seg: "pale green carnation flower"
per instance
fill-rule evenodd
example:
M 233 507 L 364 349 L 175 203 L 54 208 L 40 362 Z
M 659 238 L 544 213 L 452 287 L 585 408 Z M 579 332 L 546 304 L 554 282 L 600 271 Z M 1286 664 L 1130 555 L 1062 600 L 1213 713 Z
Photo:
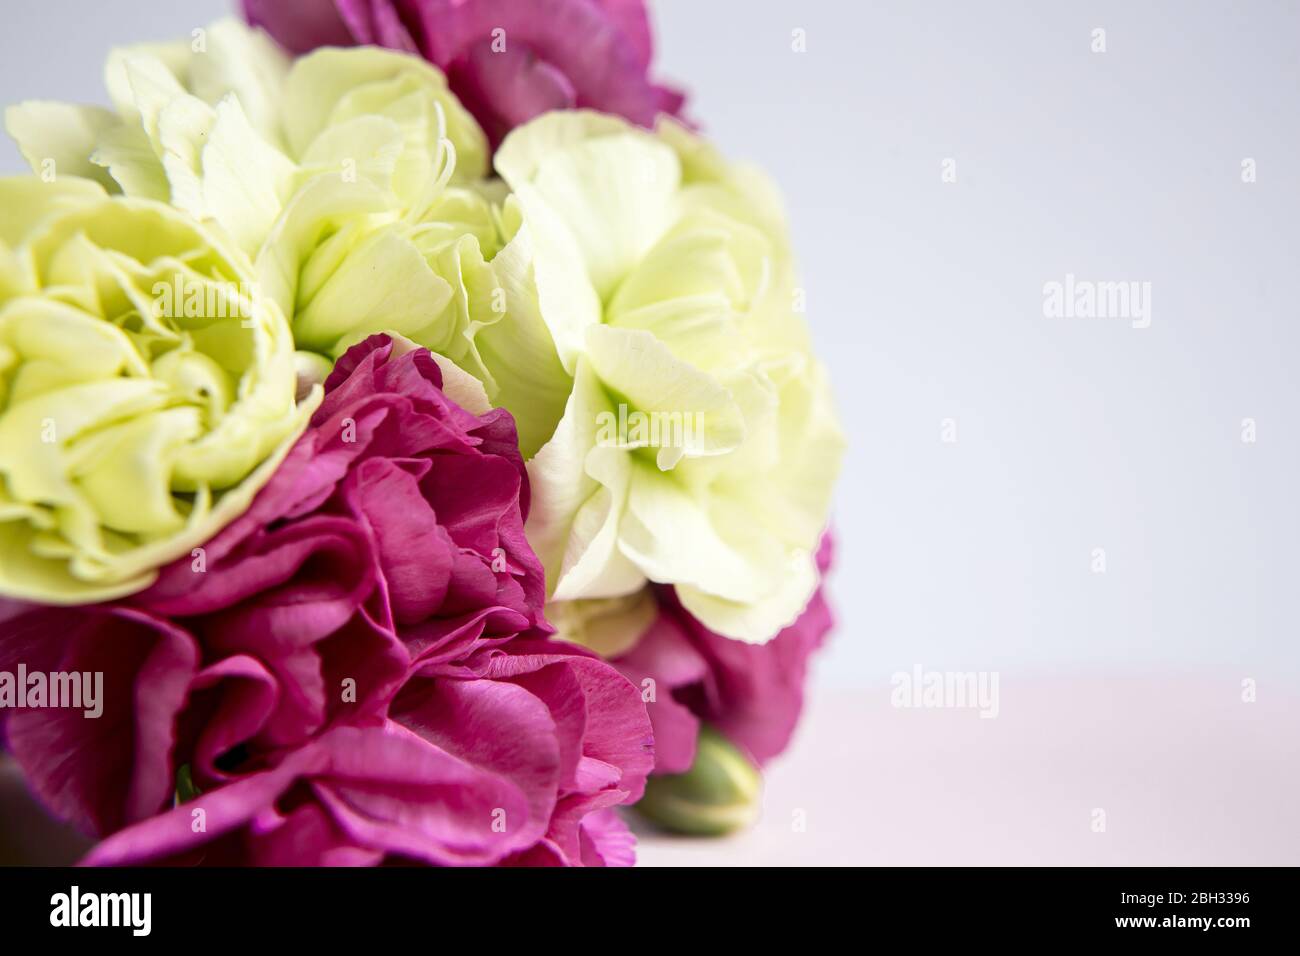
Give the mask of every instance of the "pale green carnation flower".
M 288 323 L 276 304 L 259 296 L 250 263 L 240 251 L 172 207 L 149 200 L 107 196 L 99 184 L 71 176 L 48 182 L 28 177 L 0 180 L 0 426 L 0 594 L 52 604 L 95 602 L 126 595 L 150 585 L 160 565 L 190 554 L 202 571 L 203 554 L 192 552 L 245 509 L 305 425 L 320 393 L 295 402 L 294 348 Z
M 403 211 L 421 199 L 437 174 L 444 137 L 458 157 L 452 176 L 458 183 L 479 180 L 488 170 L 486 137 L 450 91 L 441 72 L 419 59 L 374 48 L 323 49 L 294 62 L 262 32 L 227 18 L 174 43 L 137 45 L 111 51 L 104 74 L 112 109 L 38 101 L 25 102 L 6 110 L 6 127 L 35 171 L 53 159 L 59 174 L 94 177 L 111 190 L 172 203 L 199 220 L 216 219 L 250 253 L 255 253 L 286 203 L 304 182 L 322 173 L 368 181 L 392 189 Z
M 226 19 L 182 42 L 114 51 L 105 72 L 114 110 L 30 102 L 8 110 L 6 125 L 35 169 L 51 157 L 60 171 L 91 175 L 129 194 L 164 200 L 225 232 L 255 261 L 258 279 L 292 322 L 302 376 L 318 381 L 345 349 L 374 332 L 396 333 L 444 356 L 480 380 L 492 401 L 517 410 L 524 452 L 534 452 L 554 429 L 568 391 L 566 378 L 535 303 L 526 237 L 515 242 L 518 217 L 502 206 L 504 190 L 486 180 L 488 147 L 484 133 L 447 87 L 443 73 L 418 57 L 372 47 L 325 48 L 291 61 L 260 31 Z
M 512 133 L 497 152 L 496 167 L 513 191 L 534 249 L 539 306 L 573 386 L 555 433 L 530 464 L 534 500 L 527 531 L 547 570 L 549 588 L 555 602 L 611 598 L 635 593 L 649 582 L 674 585 L 684 605 L 716 633 L 751 642 L 766 642 L 800 613 L 818 585 L 814 554 L 825 524 L 844 444 L 824 370 L 810 351 L 781 205 L 771 186 L 759 174 L 731 166 L 690 132 L 668 121 L 653 135 L 607 115 L 581 111 L 546 114 Z

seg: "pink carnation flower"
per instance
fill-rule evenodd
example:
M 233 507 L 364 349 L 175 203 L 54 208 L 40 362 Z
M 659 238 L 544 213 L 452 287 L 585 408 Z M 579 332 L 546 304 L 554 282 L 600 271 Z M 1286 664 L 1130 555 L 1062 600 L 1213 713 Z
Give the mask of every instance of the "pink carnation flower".
M 447 73 L 453 91 L 478 120 L 495 144 L 512 129 L 545 111 L 580 107 L 620 115 L 635 123 L 650 127 L 659 113 L 677 114 L 684 102 L 682 94 L 649 81 L 648 74 L 652 53 L 652 39 L 644 0 L 242 0 L 249 23 L 264 28 L 292 53 L 304 53 L 323 45 L 379 45 L 421 55 Z
M 660 615 L 638 643 L 614 663 L 639 687 L 646 678 L 655 680 L 656 700 L 649 707 L 655 735 L 656 773 L 680 774 L 692 767 L 701 720 L 711 725 L 761 765 L 786 750 L 801 715 L 808 662 L 812 653 L 820 647 L 835 622 L 822 590 L 818 590 L 800 616 L 767 644 L 755 645 L 729 639 L 710 631 L 681 606 L 671 588 L 659 588 Z M 816 555 L 820 572 L 825 576 L 833 559 L 833 541 L 827 533 Z
M 0 669 L 103 672 L 103 716 L 90 720 L 79 710 L 8 711 L 7 742 L 34 791 L 53 812 L 104 839 L 90 851 L 87 863 L 348 864 L 411 861 L 433 864 L 628 864 L 633 840 L 609 807 L 638 799 L 653 761 L 651 729 L 638 691 L 609 664 L 546 637 L 542 568 L 523 536 L 529 491 L 511 416 L 502 409 L 475 416 L 447 398 L 436 361 L 423 349 L 399 355 L 387 336 L 375 336 L 350 350 L 336 366 L 314 421 L 249 509 L 194 556 L 167 567 L 153 588 L 124 602 L 71 608 L 14 608 L 0 611 Z M 176 789 L 181 768 L 187 768 L 198 796 Z

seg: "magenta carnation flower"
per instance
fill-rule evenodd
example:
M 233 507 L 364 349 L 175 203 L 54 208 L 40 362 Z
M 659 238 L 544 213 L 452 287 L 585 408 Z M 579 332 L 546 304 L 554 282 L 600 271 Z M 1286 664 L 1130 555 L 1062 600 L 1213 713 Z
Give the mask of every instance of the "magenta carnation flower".
M 623 116 L 637 124 L 650 127 L 660 112 L 676 114 L 684 103 L 681 93 L 658 85 L 647 78 L 653 50 L 645 0 L 242 0 L 249 23 L 263 27 L 289 51 L 301 54 L 322 45 L 372 44 L 417 53 L 446 71 L 453 91 L 478 120 L 495 144 L 515 127 L 544 112 L 557 109 L 588 108 Z
M 692 766 L 701 722 L 709 723 L 760 765 L 783 752 L 789 743 L 802 710 L 808 661 L 833 626 L 833 616 L 820 588 L 799 617 L 769 642 L 758 646 L 726 638 L 709 630 L 682 607 L 670 588 L 658 588 L 659 617 L 637 644 L 614 663 L 639 687 L 648 678 L 655 681 L 656 699 L 649 707 L 655 735 L 656 773 L 683 773 Z M 832 563 L 833 543 L 829 533 L 823 539 L 816 558 L 823 577 Z
M 511 416 L 502 409 L 476 416 L 447 398 L 436 361 L 423 349 L 401 353 L 386 336 L 375 336 L 346 353 L 326 384 L 327 393 L 309 428 L 248 511 L 189 559 L 170 565 L 150 590 L 121 602 L 72 608 L 7 608 L 0 616 L 0 668 L 104 673 L 103 715 L 95 720 L 71 709 L 9 711 L 7 741 L 34 791 L 52 811 L 104 840 L 90 851 L 88 863 L 353 864 L 411 861 L 433 864 L 624 864 L 632 862 L 632 838 L 609 807 L 637 799 L 653 762 L 651 729 L 639 692 L 609 664 L 546 637 L 542 568 L 523 536 L 529 491 Z

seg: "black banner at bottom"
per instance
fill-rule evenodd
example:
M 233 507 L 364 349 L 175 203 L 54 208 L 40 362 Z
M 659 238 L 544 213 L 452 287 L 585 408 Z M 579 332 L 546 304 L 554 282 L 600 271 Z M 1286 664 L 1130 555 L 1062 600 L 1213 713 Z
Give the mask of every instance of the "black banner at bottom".
M 494 944 L 517 933 L 522 941 L 543 938 L 612 939 L 608 934 L 647 934 L 658 942 L 710 928 L 736 940 L 782 927 L 874 935 L 923 925 L 926 941 L 977 933 L 984 941 L 1109 936 L 1180 942 L 1195 937 L 1227 942 L 1246 934 L 1286 932 L 1291 922 L 1293 869 L 938 869 L 718 870 L 705 868 L 563 871 L 517 870 L 341 869 L 183 870 L 0 869 L 0 925 L 7 936 L 46 935 L 126 943 L 149 940 L 192 945 L 241 938 L 338 944 L 346 940 L 401 945 L 398 934 L 416 936 L 435 945 L 444 934 L 487 933 Z

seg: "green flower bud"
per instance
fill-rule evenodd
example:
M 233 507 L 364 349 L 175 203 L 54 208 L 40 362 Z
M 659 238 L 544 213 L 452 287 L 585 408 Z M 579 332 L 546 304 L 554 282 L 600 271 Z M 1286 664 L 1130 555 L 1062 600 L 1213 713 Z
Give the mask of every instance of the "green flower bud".
M 746 756 L 715 729 L 702 725 L 697 744 L 697 753 L 692 767 L 683 774 L 654 776 L 648 781 L 644 797 L 635 807 L 642 815 L 664 829 L 682 834 L 711 836 L 722 835 L 747 828 L 757 821 L 761 810 L 762 778 L 760 772 Z

